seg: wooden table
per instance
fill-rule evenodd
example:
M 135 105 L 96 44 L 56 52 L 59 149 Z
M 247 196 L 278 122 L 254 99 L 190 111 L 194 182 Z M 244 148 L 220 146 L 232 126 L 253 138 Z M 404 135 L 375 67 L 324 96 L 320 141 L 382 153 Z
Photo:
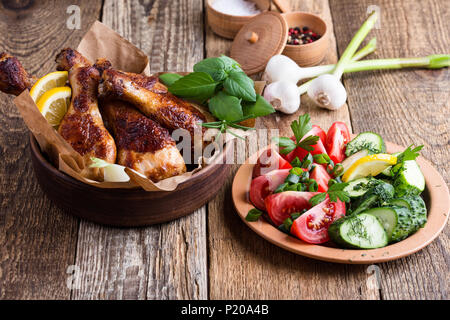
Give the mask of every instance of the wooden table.
M 28 131 L 10 98 L 2 93 L 0 104 L 0 204 L 0 299 L 340 299 L 448 299 L 450 256 L 449 227 L 427 248 L 409 257 L 375 266 L 341 265 L 316 261 L 289 253 L 263 240 L 242 223 L 233 209 L 229 189 L 237 165 L 219 194 L 206 205 L 187 217 L 172 222 L 146 228 L 122 229 L 104 227 L 78 219 L 56 208 L 42 192 L 33 173 L 28 146 Z M 100 20 L 114 29 L 148 54 L 152 71 L 189 71 L 196 62 L 204 58 L 229 52 L 230 42 L 214 35 L 205 23 L 205 4 L 202 0 L 36 1 L 0 1 L 0 50 L 18 56 L 28 70 L 39 77 L 55 69 L 54 56 L 65 46 L 75 47 L 93 21 Z M 380 133 L 385 139 L 401 145 L 424 144 L 423 155 L 433 162 L 448 183 L 450 154 L 449 149 L 450 99 L 449 70 L 410 70 L 406 71 L 364 72 L 343 77 L 349 95 L 347 105 L 335 112 L 320 110 L 303 97 L 300 112 L 292 116 L 274 115 L 258 121 L 261 127 L 280 128 L 283 134 L 289 134 L 288 124 L 301 113 L 309 112 L 314 122 L 326 129 L 335 120 L 345 121 L 354 132 L 372 130 Z M 379 49 L 372 57 L 418 56 L 449 52 L 450 2 L 443 0 L 403 1 L 381 0 L 376 2 L 381 11 L 381 25 L 371 34 L 377 36 Z M 335 62 L 366 15 L 370 0 L 292 1 L 294 9 L 320 14 L 332 28 L 329 51 L 325 63 Z M 75 2 L 81 9 L 81 30 L 70 30 L 66 27 L 67 7 Z M 371 285 L 377 276 L 380 285 Z

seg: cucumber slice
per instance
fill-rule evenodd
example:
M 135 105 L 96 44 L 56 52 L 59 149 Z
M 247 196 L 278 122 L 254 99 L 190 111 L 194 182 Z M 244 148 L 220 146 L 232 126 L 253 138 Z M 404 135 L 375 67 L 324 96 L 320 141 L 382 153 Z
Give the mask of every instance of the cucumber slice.
M 408 160 L 403 163 L 403 167 L 395 178 L 394 182 L 394 186 L 396 191 L 396 196 L 400 197 L 406 195 L 419 195 L 425 188 L 425 179 L 423 175 L 419 166 L 415 160 Z
M 369 186 L 369 182 L 374 179 L 364 177 L 366 178 L 360 178 L 349 182 L 347 186 L 342 190 L 346 192 L 347 192 L 351 198 L 357 198 L 363 195 L 370 189 Z
M 385 144 L 381 136 L 375 133 L 371 132 L 364 132 L 359 134 L 352 140 L 347 144 L 345 154 L 349 156 L 361 150 L 366 149 L 373 153 L 385 153 L 386 149 Z
M 409 202 L 404 199 L 400 198 L 396 198 L 389 201 L 389 205 L 401 207 L 404 207 L 411 211 L 412 209 L 409 203 Z
M 413 196 L 406 196 L 402 198 L 396 200 L 400 201 L 405 202 L 407 203 L 409 208 L 413 215 L 412 219 L 417 229 L 422 227 L 426 224 L 427 220 L 427 212 L 426 205 L 424 201 L 420 196 L 416 195 L 411 195 Z
M 343 173 L 344 173 L 358 160 L 368 155 L 369 155 L 370 151 L 366 149 L 364 149 L 348 157 L 341 162 L 341 164 L 343 167 Z
M 390 184 L 384 182 L 380 180 L 373 179 L 372 185 L 368 191 L 363 196 L 352 203 L 352 214 L 358 214 L 366 211 L 366 210 L 376 206 L 380 206 L 392 199 L 394 195 L 394 187 Z
M 379 219 L 373 215 L 362 213 L 363 214 L 349 216 L 339 219 L 329 226 L 328 232 L 330 239 L 339 245 L 347 248 L 366 249 L 370 249 L 383 247 L 388 244 L 388 236 Z
M 391 207 L 381 207 L 379 208 L 375 208 L 365 211 L 366 214 L 371 214 L 378 218 L 381 222 L 387 234 L 388 238 L 390 242 L 393 232 L 397 226 L 398 222 L 398 216 L 396 210 Z
M 398 223 L 392 234 L 390 241 L 395 242 L 401 241 L 410 235 L 417 231 L 418 227 L 415 221 L 414 215 L 411 211 L 406 208 L 402 207 L 394 207 L 395 210 L 398 216 Z
M 400 241 L 404 239 L 411 234 L 418 230 L 416 220 L 413 213 L 406 207 L 396 207 L 385 207 L 375 208 L 365 211 L 365 214 L 371 214 L 379 218 L 382 224 L 385 229 L 388 236 L 389 242 L 395 242 Z

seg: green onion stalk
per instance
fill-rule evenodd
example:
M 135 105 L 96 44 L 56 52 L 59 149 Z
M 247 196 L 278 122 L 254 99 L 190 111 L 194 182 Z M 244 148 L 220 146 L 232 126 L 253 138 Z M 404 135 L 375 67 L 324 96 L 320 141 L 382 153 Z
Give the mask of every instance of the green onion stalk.
M 346 66 L 344 70 L 345 73 L 378 70 L 398 69 L 411 68 L 417 68 L 438 69 L 450 66 L 450 54 L 436 54 L 424 57 L 402 58 L 376 59 L 353 62 Z M 298 90 L 301 95 L 307 92 L 309 86 L 313 80 L 309 80 L 298 87 Z M 329 70 L 324 72 L 324 74 L 330 72 L 330 67 Z

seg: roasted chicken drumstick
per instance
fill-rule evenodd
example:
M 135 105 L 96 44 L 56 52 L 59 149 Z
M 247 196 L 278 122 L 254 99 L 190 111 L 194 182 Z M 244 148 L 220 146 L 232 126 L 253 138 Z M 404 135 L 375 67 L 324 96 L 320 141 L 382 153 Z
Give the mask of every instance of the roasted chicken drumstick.
M 10 55 L 6 53 L 0 53 L 0 90 L 8 94 L 18 95 L 26 89 L 30 89 L 36 79 L 28 74 L 21 64 L 17 58 Z
M 148 118 L 127 103 L 116 100 L 101 102 L 101 111 L 108 129 L 111 131 L 116 141 L 118 154 L 117 163 L 135 170 L 153 181 L 157 181 L 184 173 L 187 170 L 183 159 L 167 129 L 164 128 L 156 122 Z
M 103 71 L 102 80 L 99 86 L 99 92 L 100 96 L 109 97 L 114 97 L 118 99 L 132 103 L 135 106 L 145 115 L 150 117 L 170 130 L 180 129 L 184 129 L 188 131 L 193 139 L 194 133 L 201 134 L 206 130 L 199 124 L 206 121 L 205 116 L 198 110 L 186 102 L 159 87 L 154 89 L 139 83 L 138 79 L 145 76 L 122 72 L 112 69 Z
M 72 96 L 71 103 L 68 110 L 60 124 L 58 131 L 65 140 L 70 143 L 75 150 L 82 155 L 86 163 L 90 163 L 90 158 L 93 157 L 99 158 L 111 163 L 115 163 L 116 157 L 116 146 L 114 140 L 105 127 L 98 106 L 97 93 L 101 70 L 109 65 L 107 61 L 103 60 L 98 61 L 101 68 L 97 69 L 97 65 L 92 66 L 89 61 L 76 51 L 71 49 L 65 49 L 57 56 L 58 70 L 69 70 L 69 82 L 72 88 Z

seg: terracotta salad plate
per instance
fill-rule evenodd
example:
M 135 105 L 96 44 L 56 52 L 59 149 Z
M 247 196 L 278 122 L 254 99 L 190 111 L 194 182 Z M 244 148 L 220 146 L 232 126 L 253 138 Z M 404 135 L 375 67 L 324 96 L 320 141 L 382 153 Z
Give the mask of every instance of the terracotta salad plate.
M 249 199 L 249 193 L 253 167 L 260 154 L 268 148 L 264 148 L 249 158 L 240 168 L 235 176 L 232 187 L 232 198 L 238 214 L 247 225 L 260 236 L 272 243 L 284 249 L 300 255 L 320 260 L 338 263 L 355 264 L 367 264 L 385 262 L 401 258 L 414 253 L 428 245 L 436 238 L 446 225 L 450 209 L 450 198 L 448 188 L 444 180 L 431 163 L 420 156 L 416 159 L 425 177 L 426 186 L 422 196 L 426 204 L 428 213 L 428 220 L 425 226 L 409 237 L 399 242 L 381 248 L 366 250 L 343 249 L 331 246 L 327 243 L 322 245 L 309 244 L 293 236 L 288 235 L 279 230 L 262 217 L 254 222 L 250 222 L 245 219 L 250 209 L 254 208 Z M 402 152 L 405 148 L 392 143 L 386 142 L 387 153 Z

